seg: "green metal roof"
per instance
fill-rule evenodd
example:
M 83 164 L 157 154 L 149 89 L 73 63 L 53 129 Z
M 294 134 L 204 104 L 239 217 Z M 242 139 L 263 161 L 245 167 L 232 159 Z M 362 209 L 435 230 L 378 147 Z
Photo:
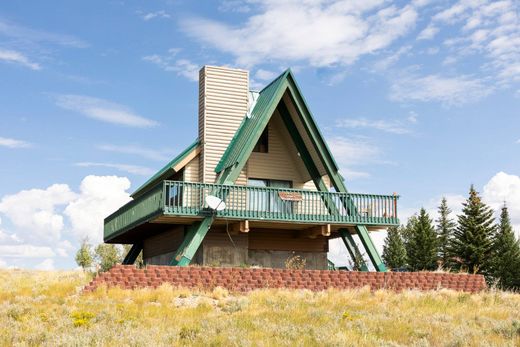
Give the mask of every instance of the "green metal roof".
M 176 172 L 172 169 L 180 162 L 190 153 L 198 147 L 200 140 L 198 139 L 190 145 L 176 157 L 167 164 L 148 180 L 135 191 L 131 196 L 135 198 L 143 194 L 154 186 L 161 181 L 165 179 Z
M 249 117 L 245 117 L 236 133 L 215 169 L 217 173 L 232 167 L 236 164 L 243 162 L 249 157 L 250 151 L 246 150 L 257 142 L 260 135 L 267 125 L 273 113 L 287 89 L 295 101 L 295 105 L 305 119 L 306 123 L 312 130 L 311 140 L 318 146 L 320 155 L 326 157 L 331 169 L 335 172 L 338 172 L 338 167 L 310 111 L 290 69 L 288 69 L 261 90 L 257 101 Z
M 279 94 L 283 93 L 282 88 L 288 74 L 290 74 L 290 70 L 288 69 L 260 91 L 260 93 L 255 105 L 249 117 L 245 117 L 215 169 L 216 172 L 218 173 L 227 168 L 232 166 L 240 160 L 244 153 L 245 144 L 255 139 L 253 134 L 263 131 L 269 120 L 272 112 L 268 112 L 272 107 L 276 107 L 279 99 L 275 97 Z

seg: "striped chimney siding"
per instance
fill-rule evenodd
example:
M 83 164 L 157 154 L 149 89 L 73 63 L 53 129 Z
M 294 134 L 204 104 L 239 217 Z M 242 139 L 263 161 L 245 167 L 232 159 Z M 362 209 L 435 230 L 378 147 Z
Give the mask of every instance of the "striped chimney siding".
M 200 167 L 199 172 L 200 182 L 207 183 L 215 183 L 216 179 L 215 168 L 245 116 L 248 106 L 249 76 L 248 71 L 223 67 L 205 66 L 199 71 L 199 138 L 202 144 L 202 149 L 199 162 Z

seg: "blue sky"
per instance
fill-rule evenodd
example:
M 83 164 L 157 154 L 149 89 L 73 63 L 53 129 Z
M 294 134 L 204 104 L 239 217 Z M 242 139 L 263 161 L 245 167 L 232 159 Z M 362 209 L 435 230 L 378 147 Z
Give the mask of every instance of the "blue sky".
M 456 213 L 472 183 L 495 209 L 507 200 L 516 229 L 520 230 L 520 23 L 518 1 L 334 1 L 171 1 L 27 2 L 1 2 L 0 13 L 0 266 L 35 267 L 44 269 L 74 267 L 73 255 L 80 239 L 87 236 L 95 242 L 101 239 L 102 218 L 128 200 L 128 194 L 196 138 L 197 92 L 197 70 L 204 64 L 233 66 L 250 70 L 251 87 L 259 89 L 287 67 L 291 67 L 312 111 L 340 165 L 351 192 L 399 193 L 401 217 L 408 217 L 423 205 L 433 214 L 440 197 L 445 195 Z M 337 258 L 339 250 L 333 246 L 333 256 Z

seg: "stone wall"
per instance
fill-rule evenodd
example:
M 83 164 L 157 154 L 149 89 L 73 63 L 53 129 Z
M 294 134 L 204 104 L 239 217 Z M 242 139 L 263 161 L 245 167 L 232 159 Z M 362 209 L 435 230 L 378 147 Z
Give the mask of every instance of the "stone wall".
M 256 268 L 218 268 L 191 266 L 187 267 L 159 266 L 148 266 L 144 269 L 138 269 L 131 265 L 117 265 L 109 271 L 99 275 L 88 285 L 84 289 L 87 293 L 102 285 L 110 287 L 117 286 L 127 289 L 132 289 L 142 287 L 157 287 L 164 283 L 168 283 L 174 286 L 211 290 L 218 286 L 225 288 L 232 291 L 245 292 L 256 289 L 265 288 L 307 289 L 315 291 L 325 290 L 329 288 L 347 289 L 368 286 L 374 290 L 379 289 L 404 290 L 408 289 L 433 290 L 444 288 L 468 292 L 477 292 L 487 288 L 483 275 L 456 274 L 427 272 L 388 272 L 384 273 L 317 270 L 299 270 Z

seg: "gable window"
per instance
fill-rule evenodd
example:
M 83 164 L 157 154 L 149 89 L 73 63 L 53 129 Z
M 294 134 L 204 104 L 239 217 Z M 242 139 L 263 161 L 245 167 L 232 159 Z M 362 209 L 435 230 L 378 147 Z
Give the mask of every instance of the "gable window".
M 268 153 L 268 127 L 266 127 L 262 133 L 260 137 L 253 150 L 253 152 L 266 153 Z

